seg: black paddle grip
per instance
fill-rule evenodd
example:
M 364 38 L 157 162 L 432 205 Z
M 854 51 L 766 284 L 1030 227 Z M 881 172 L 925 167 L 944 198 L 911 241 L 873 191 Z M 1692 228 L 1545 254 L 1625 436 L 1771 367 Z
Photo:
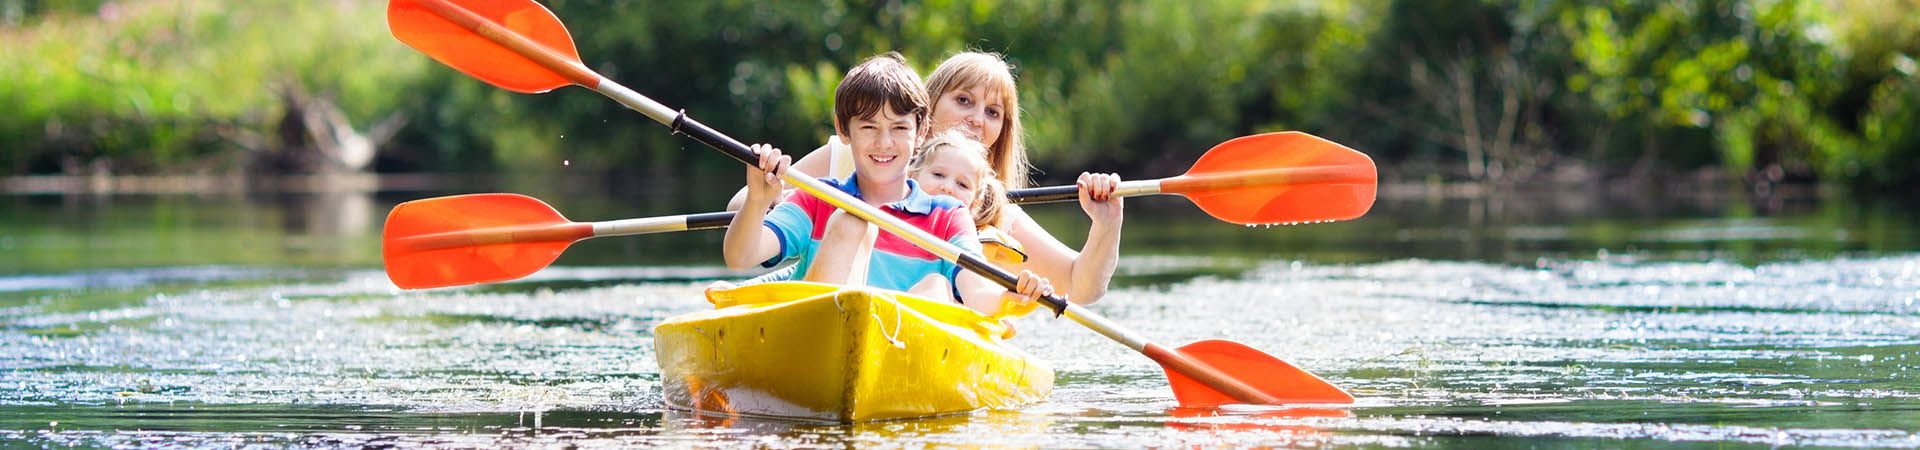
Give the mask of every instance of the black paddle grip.
M 759 158 L 748 146 L 701 123 L 687 116 L 684 110 L 680 110 L 670 127 L 673 133 L 684 134 L 749 166 L 758 166 Z
M 1025 204 L 1074 201 L 1078 200 L 1078 185 L 1065 185 L 1046 187 L 1021 189 L 1009 191 L 1006 196 L 1013 204 Z
M 690 214 L 685 216 L 685 222 L 686 230 L 696 230 L 719 229 L 727 228 L 730 224 L 736 213 L 731 211 Z

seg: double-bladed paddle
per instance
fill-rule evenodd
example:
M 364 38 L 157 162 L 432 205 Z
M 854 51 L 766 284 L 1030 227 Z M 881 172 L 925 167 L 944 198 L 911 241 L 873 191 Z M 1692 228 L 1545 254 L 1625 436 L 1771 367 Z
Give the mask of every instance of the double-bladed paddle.
M 383 234 L 385 263 L 391 279 L 402 288 L 433 288 L 503 281 L 525 277 L 551 264 L 571 243 L 588 238 L 725 228 L 734 216 L 730 211 L 585 223 L 571 221 L 546 203 L 523 195 L 494 193 L 447 196 L 405 202 L 391 211 Z M 1213 217 L 1235 224 L 1250 225 L 1316 222 L 1350 219 L 1366 213 L 1374 197 L 1374 166 L 1366 156 L 1338 144 L 1300 132 L 1258 134 L 1229 140 L 1206 152 L 1186 174 L 1162 179 L 1125 181 L 1115 188 L 1114 196 L 1167 194 L 1187 197 Z M 1012 202 L 1026 204 L 1077 200 L 1076 185 L 1016 189 L 1006 194 Z
M 388 12 L 389 26 L 399 40 L 456 69 L 494 85 L 519 92 L 538 93 L 571 84 L 586 86 L 745 164 L 754 165 L 758 157 L 747 146 L 653 100 L 598 75 L 582 63 L 564 26 L 549 10 L 529 0 L 391 0 Z M 1165 369 L 1181 406 L 1200 407 L 1239 402 L 1265 404 L 1353 402 L 1351 395 L 1316 376 L 1250 347 L 1224 340 L 1203 341 L 1176 349 L 1160 346 L 1126 330 L 1083 307 L 1051 294 L 1039 302 L 1068 318 L 1150 357 Z M 792 185 L 944 259 L 1013 289 L 1017 278 L 985 261 L 982 256 L 966 252 L 819 181 L 789 170 L 782 179 Z M 1371 169 L 1352 184 L 1365 184 L 1335 190 L 1351 194 L 1363 192 L 1369 205 L 1373 195 Z

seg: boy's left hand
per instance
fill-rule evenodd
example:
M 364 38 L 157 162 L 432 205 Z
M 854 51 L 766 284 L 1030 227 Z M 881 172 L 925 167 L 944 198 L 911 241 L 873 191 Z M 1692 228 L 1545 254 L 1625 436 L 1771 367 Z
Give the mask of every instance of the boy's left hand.
M 1083 172 L 1076 181 L 1079 193 L 1078 200 L 1083 209 L 1094 222 L 1107 224 L 1116 223 L 1122 219 L 1124 206 L 1124 198 L 1112 195 L 1122 180 L 1118 175 L 1109 173 L 1103 174 L 1085 173 Z

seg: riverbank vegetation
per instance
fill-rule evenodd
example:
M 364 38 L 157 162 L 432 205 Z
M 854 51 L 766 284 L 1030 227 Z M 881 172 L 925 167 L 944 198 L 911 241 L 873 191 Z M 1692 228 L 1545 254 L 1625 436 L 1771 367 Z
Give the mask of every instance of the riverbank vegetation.
M 1388 179 L 1531 183 L 1547 181 L 1652 180 L 1711 173 L 1757 185 L 1808 180 L 1871 189 L 1920 185 L 1920 9 L 1916 0 L 1825 0 L 1608 2 L 1463 0 L 1035 2 L 964 1 L 652 2 L 556 0 L 545 3 L 570 27 L 586 61 L 597 70 L 740 138 L 770 141 L 794 151 L 814 147 L 830 130 L 830 92 L 846 66 L 878 51 L 899 50 L 925 71 L 956 50 L 979 49 L 1004 53 L 1017 67 L 1034 162 L 1051 181 L 1091 168 L 1142 177 L 1167 175 L 1221 140 L 1257 132 L 1295 128 L 1333 139 L 1373 155 Z M 0 174 L 402 172 L 594 171 L 668 178 L 731 168 L 728 160 L 682 149 L 694 145 L 583 89 L 530 97 L 493 89 L 433 63 L 387 35 L 383 1 L 0 0 L 0 124 Z

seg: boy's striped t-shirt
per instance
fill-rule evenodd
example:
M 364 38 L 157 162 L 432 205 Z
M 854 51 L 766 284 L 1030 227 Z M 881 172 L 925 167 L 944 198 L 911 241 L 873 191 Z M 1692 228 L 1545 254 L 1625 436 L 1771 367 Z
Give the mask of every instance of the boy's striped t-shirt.
M 772 267 L 786 260 L 798 258 L 794 274 L 804 274 L 813 262 L 828 219 L 837 208 L 805 192 L 796 190 L 765 217 L 764 224 L 780 239 L 780 254 L 763 263 L 763 267 Z M 980 248 L 969 213 L 957 199 L 943 195 L 928 195 L 912 180 L 907 180 L 908 193 L 902 200 L 882 205 L 881 210 L 969 252 L 978 253 Z M 882 231 L 877 238 L 868 266 L 867 285 L 904 292 L 928 275 L 936 274 L 946 278 L 951 287 L 960 267 L 936 256 L 891 233 Z M 861 193 L 855 177 L 821 178 L 823 182 L 859 198 Z

